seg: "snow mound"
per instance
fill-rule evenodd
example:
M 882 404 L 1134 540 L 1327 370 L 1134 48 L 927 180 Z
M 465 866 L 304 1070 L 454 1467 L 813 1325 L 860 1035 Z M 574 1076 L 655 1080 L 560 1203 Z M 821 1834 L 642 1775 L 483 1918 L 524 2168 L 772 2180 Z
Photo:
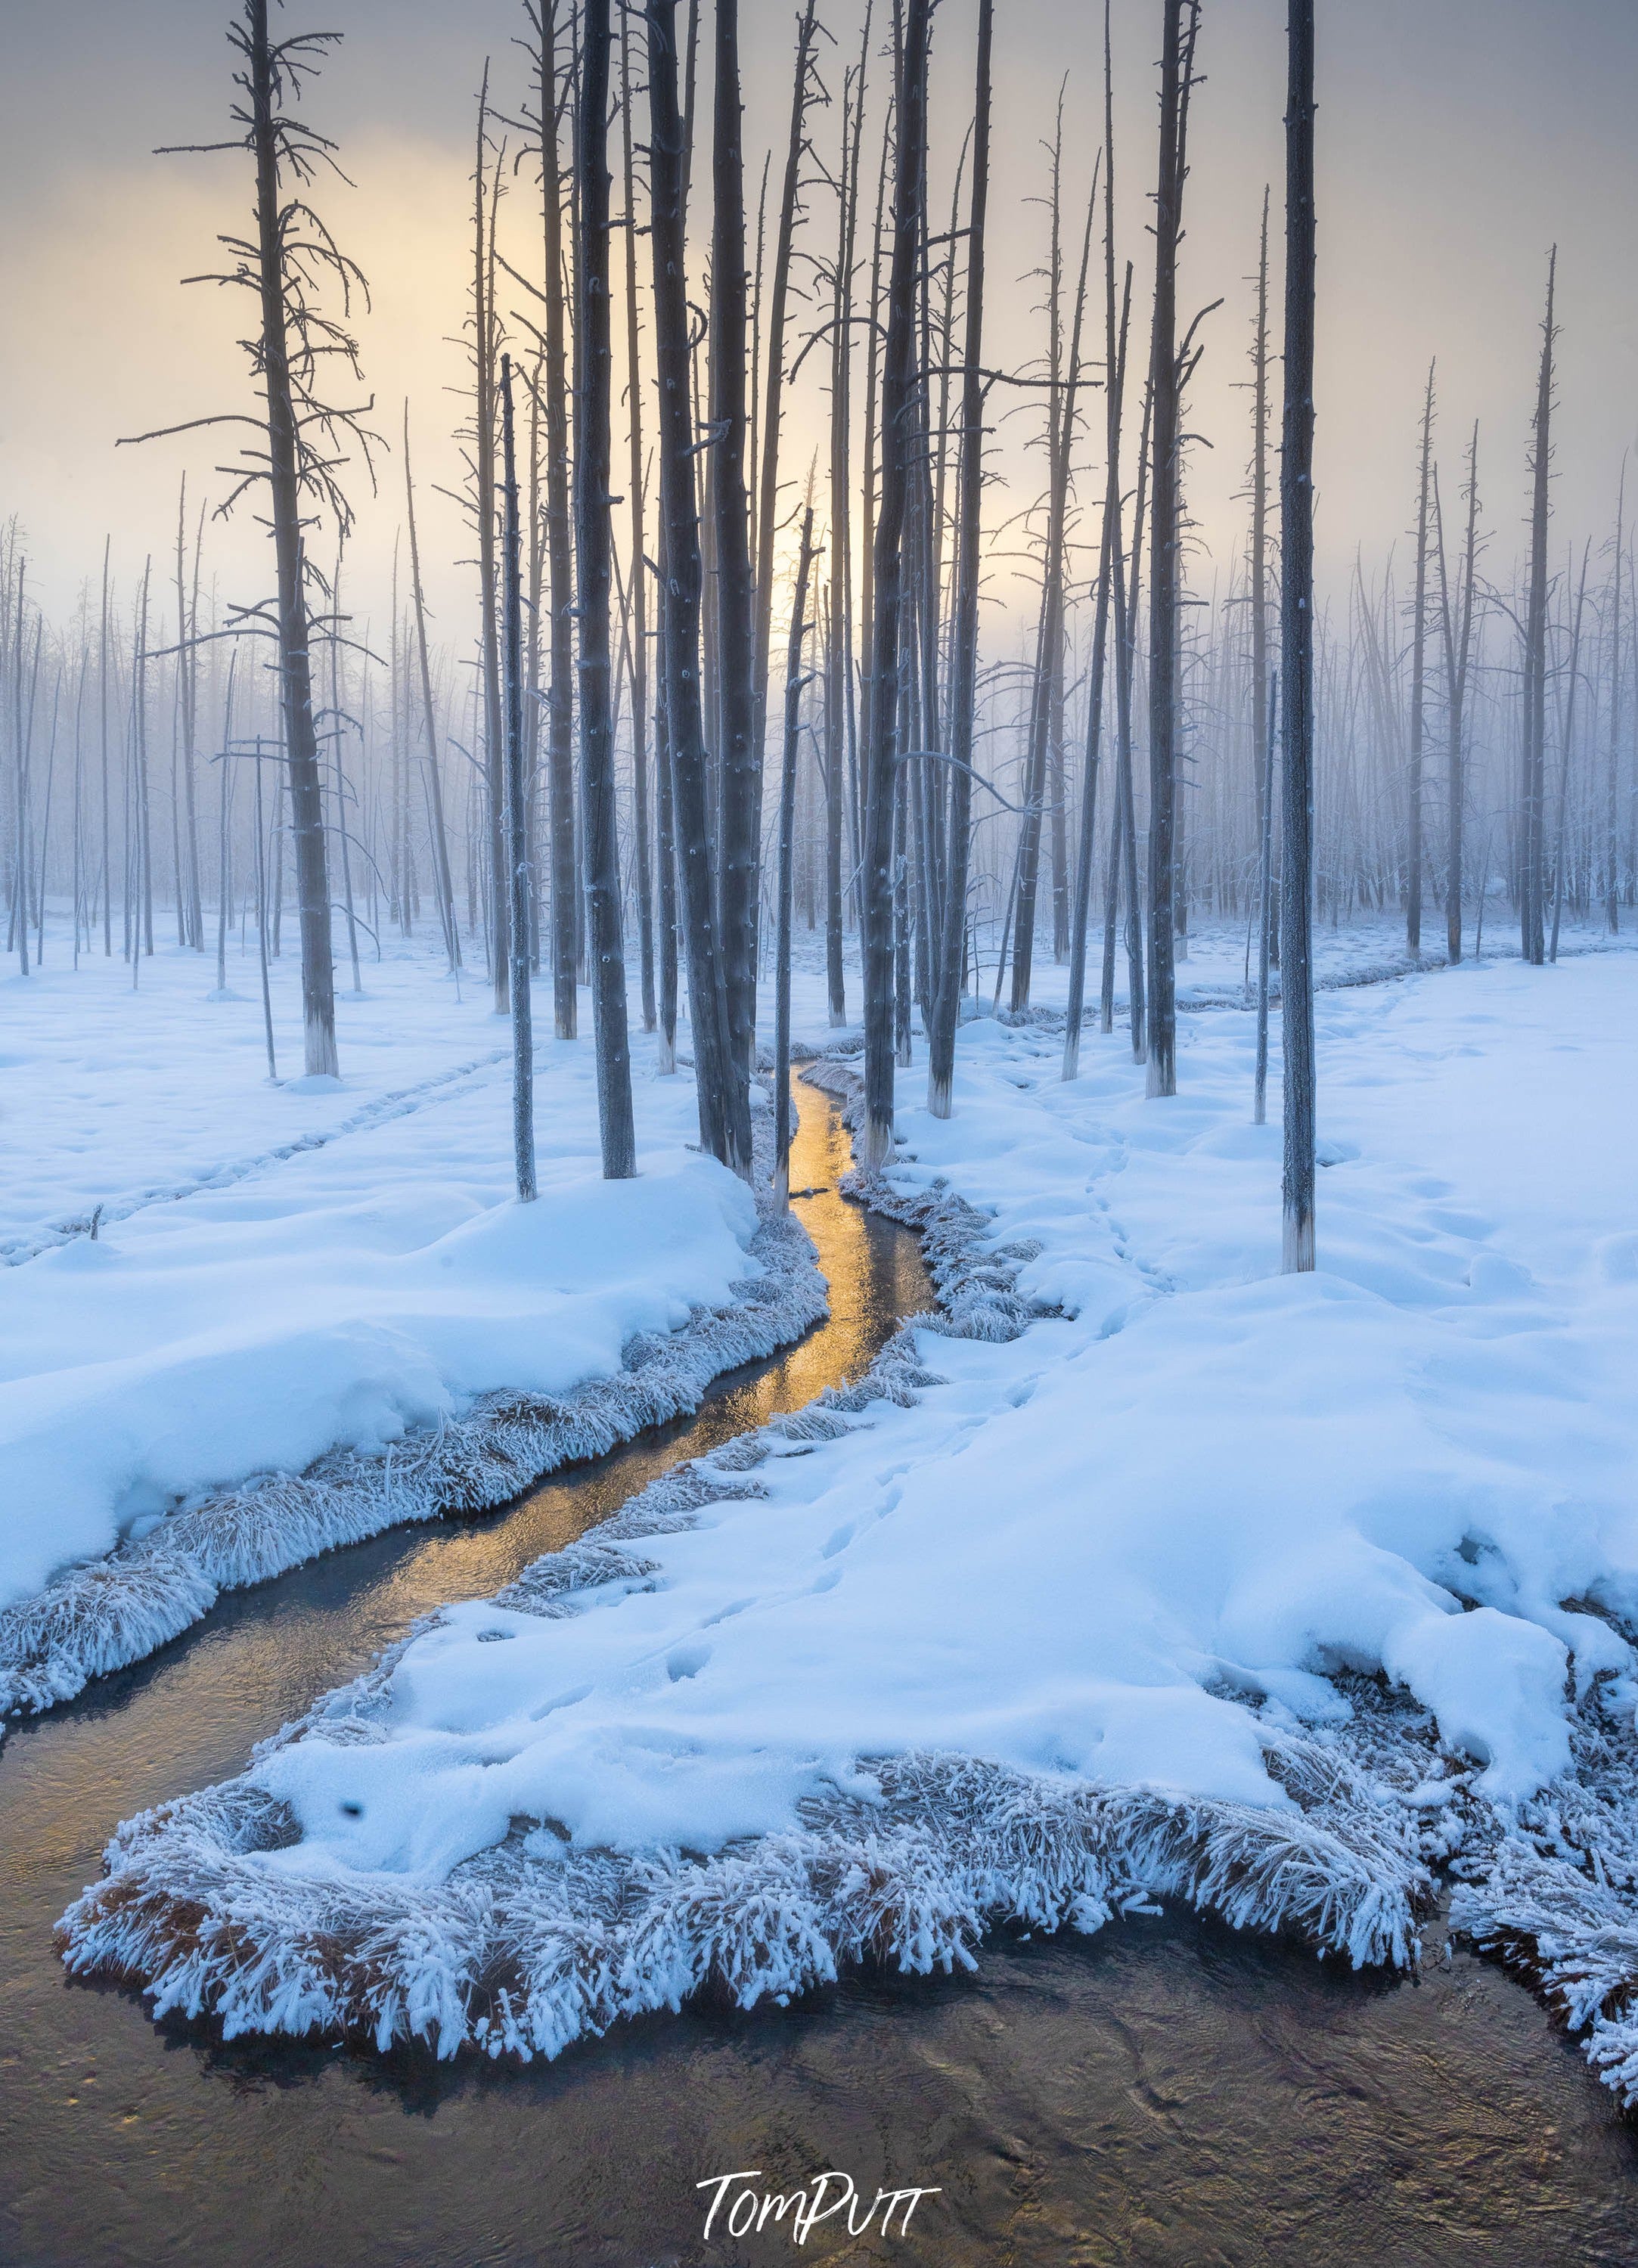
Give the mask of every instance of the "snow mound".
M 1223 1017 L 1184 1027 L 1184 1094 L 1151 1104 L 1123 1048 L 1104 1049 L 1066 1086 L 1050 1041 L 991 1019 L 966 1027 L 951 1121 L 901 1110 L 899 1151 L 867 1194 L 924 1229 L 942 1312 L 903 1329 L 864 1381 L 667 1476 L 568 1551 L 546 1557 L 497 1598 L 451 1606 L 258 1753 L 241 1778 L 130 1823 L 63 1926 L 66 1959 L 144 1981 L 161 2007 L 216 2014 L 233 2028 L 332 2030 L 528 2055 L 710 1985 L 742 2001 L 795 1992 L 867 1955 L 915 1968 L 963 1965 L 985 1926 L 1092 1927 L 1154 1896 L 1184 1895 L 1245 1926 L 1288 1926 L 1355 1961 L 1410 1960 L 1435 1869 L 1458 1879 L 1457 1926 L 1528 1963 L 1587 2025 L 1613 2085 L 1638 2073 L 1627 2020 L 1638 1934 L 1638 1836 L 1631 1829 L 1638 1596 L 1637 1297 L 1608 1245 L 1634 1219 L 1621 1138 L 1635 1099 L 1627 1059 L 1606 1041 L 1630 1002 L 1634 966 L 1612 959 L 1555 976 L 1485 969 L 1325 998 L 1320 1026 L 1331 1109 L 1320 1274 L 1278 1276 L 1278 1135 L 1245 1127 L 1250 1031 Z

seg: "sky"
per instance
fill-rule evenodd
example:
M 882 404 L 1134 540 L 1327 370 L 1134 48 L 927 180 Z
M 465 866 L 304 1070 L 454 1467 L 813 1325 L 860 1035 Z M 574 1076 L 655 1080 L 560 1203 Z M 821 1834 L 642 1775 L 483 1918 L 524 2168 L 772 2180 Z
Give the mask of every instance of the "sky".
M 1561 370 L 1554 542 L 1607 534 L 1622 455 L 1638 438 L 1638 145 L 1629 121 L 1638 76 L 1638 11 L 1630 0 L 1319 0 L 1317 474 L 1321 577 L 1336 586 L 1360 549 L 1373 564 L 1408 541 L 1421 392 L 1436 357 L 1439 451 L 1450 494 L 1475 418 L 1492 571 L 1501 574 L 1519 549 L 1547 250 L 1560 246 Z M 225 134 L 230 67 L 225 0 L 10 0 L 0 109 L 0 184 L 10 224 L 0 248 L 0 515 L 20 519 L 34 588 L 61 614 L 100 567 L 105 536 L 122 588 L 175 541 L 178 480 L 187 473 L 193 513 L 226 493 L 219 438 L 198 432 L 130 449 L 119 437 L 253 403 L 241 353 L 242 295 L 178 280 L 215 265 L 214 237 L 248 214 L 247 158 L 153 156 L 154 145 Z M 471 604 L 470 542 L 455 507 L 434 491 L 456 479 L 476 90 L 487 58 L 502 108 L 521 99 L 519 0 L 291 0 L 284 22 L 345 34 L 303 109 L 337 144 L 352 187 L 329 183 L 314 202 L 373 285 L 357 329 L 380 430 L 395 436 L 410 399 L 430 597 L 445 635 L 462 635 Z M 1204 0 L 1179 302 L 1186 314 L 1218 298 L 1191 407 L 1197 584 L 1226 572 L 1243 529 L 1252 275 L 1264 183 L 1282 183 L 1283 0 Z M 1040 349 L 1047 144 L 1062 94 L 1066 200 L 1083 209 L 1102 129 L 1100 11 L 1084 0 L 998 0 L 990 353 L 1018 367 Z M 1153 266 L 1145 196 L 1155 168 L 1158 0 L 1114 0 L 1118 222 L 1142 310 Z M 794 10 L 788 0 L 741 0 L 750 189 L 786 129 Z M 970 118 L 973 0 L 942 0 L 934 33 L 933 209 L 947 210 L 955 158 Z M 397 451 L 381 458 L 379 497 L 357 468 L 356 605 L 384 611 L 402 489 Z M 1039 486 L 1038 408 L 1022 394 L 997 429 L 995 517 L 1024 509 Z M 232 597 L 256 597 L 268 580 L 267 544 L 246 511 L 207 533 L 207 567 Z M 794 388 L 786 448 L 796 479 L 823 431 L 819 357 Z M 863 0 L 822 0 L 831 91 L 858 53 Z M 519 176 L 502 230 L 520 266 L 536 244 L 530 182 Z M 808 227 L 816 249 L 830 239 L 834 205 L 815 188 Z M 837 106 L 813 129 L 828 153 L 838 131 Z M 887 65 L 876 55 L 872 117 L 878 129 Z

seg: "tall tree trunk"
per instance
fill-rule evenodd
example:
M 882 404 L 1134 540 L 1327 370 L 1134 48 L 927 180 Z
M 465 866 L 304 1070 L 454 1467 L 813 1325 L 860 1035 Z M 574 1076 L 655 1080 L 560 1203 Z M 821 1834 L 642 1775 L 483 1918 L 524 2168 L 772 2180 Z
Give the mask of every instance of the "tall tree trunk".
M 1311 950 L 1313 802 L 1313 508 L 1312 484 L 1315 279 L 1313 0 L 1289 0 L 1287 129 L 1287 256 L 1281 485 L 1281 598 L 1283 801 L 1281 1031 L 1284 1062 L 1283 1269 L 1302 1273 L 1315 1268 L 1315 1052 Z
M 755 629 L 745 471 L 747 442 L 746 388 L 748 322 L 737 0 L 717 0 L 713 121 L 713 215 L 710 307 L 711 484 L 713 522 L 722 803 L 722 939 L 730 1051 L 729 1131 L 735 1169 L 749 1175 L 751 1162 L 749 1083 L 754 1063 L 756 957 L 756 917 L 761 833 L 762 750 L 756 739 Z
M 1151 434 L 1149 930 L 1147 1093 L 1163 1098 L 1176 1094 L 1175 917 L 1177 705 L 1181 569 L 1179 381 L 1176 300 L 1188 88 L 1199 17 L 1199 0 L 1164 0 L 1160 156 L 1155 213 L 1156 268 L 1150 376 Z
M 576 260 L 574 509 L 580 702 L 580 781 L 600 1127 L 604 1178 L 630 1178 L 637 1172 L 628 1035 L 612 719 L 610 439 L 609 176 L 607 149 L 609 65 L 609 0 L 582 0 L 579 97 L 576 119 L 577 238 Z
M 1622 466 L 1615 534 L 1610 644 L 1611 656 L 1606 784 L 1605 895 L 1607 930 L 1612 936 L 1619 932 L 1618 890 L 1619 867 L 1619 770 L 1623 681 L 1621 640 L 1621 602 L 1623 570 L 1625 463 Z
M 542 141 L 547 566 L 550 594 L 549 682 L 547 695 L 547 781 L 551 883 L 551 954 L 555 1036 L 572 1040 L 579 1031 L 577 998 L 579 867 L 574 784 L 574 590 L 557 91 L 557 0 L 541 0 L 536 22 L 539 39 L 539 109 Z
M 247 0 L 252 107 L 251 137 L 257 173 L 256 214 L 262 325 L 261 372 L 266 401 L 271 509 L 277 565 L 277 605 L 281 691 L 300 917 L 305 1071 L 307 1077 L 337 1077 L 328 861 L 311 679 L 311 620 L 306 594 L 299 463 L 299 439 L 291 381 L 279 168 L 280 139 L 276 109 L 266 0 Z
M 775 1116 L 773 1195 L 781 1208 L 789 1203 L 789 1152 L 792 1136 L 791 1059 L 791 958 L 796 770 L 801 733 L 801 703 L 806 680 L 801 666 L 810 572 L 813 556 L 813 506 L 808 501 L 802 525 L 787 656 L 778 850 L 775 1027 L 773 1078 Z
M 497 448 L 496 380 L 499 328 L 495 292 L 497 206 L 499 194 L 499 152 L 492 188 L 488 181 L 488 71 L 486 64 L 479 105 L 475 163 L 474 333 L 475 389 L 474 460 L 480 585 L 480 658 L 484 730 L 484 779 L 487 801 L 489 909 L 488 939 L 494 1012 L 505 1015 L 509 1007 L 509 946 L 505 912 L 509 898 L 505 838 L 505 733 L 498 599 L 496 462 Z
M 794 82 L 767 321 L 756 534 L 755 697 L 756 704 L 756 745 L 759 752 L 764 747 L 768 703 L 775 539 L 777 531 L 779 450 L 783 409 L 785 336 L 793 232 L 800 203 L 801 170 L 807 108 L 813 93 L 816 0 L 807 0 L 798 19 Z
M 986 388 L 982 362 L 992 99 L 993 0 L 979 0 L 972 142 L 972 191 L 969 215 L 955 612 L 949 706 L 950 775 L 945 882 L 933 981 L 933 1012 L 928 1033 L 928 1107 L 932 1116 L 947 1119 L 951 1114 L 956 1044 L 964 957 L 978 678 L 978 623 L 981 571 L 984 419 Z
M 1264 757 L 1272 744 L 1267 714 L 1273 682 L 1268 648 L 1269 602 L 1268 483 L 1269 367 L 1269 284 L 1268 245 L 1270 195 L 1265 186 L 1260 225 L 1256 332 L 1253 350 L 1254 380 L 1251 540 L 1250 565 L 1252 692 L 1252 760 L 1256 773 L 1259 842 L 1273 826 L 1263 800 L 1271 775 Z M 1270 954 L 1278 961 L 1278 922 L 1268 924 Z
M 520 1203 L 532 1202 L 537 1194 L 533 1108 L 533 1051 L 530 978 L 530 850 L 525 757 L 520 526 L 516 460 L 514 403 L 510 356 L 503 354 L 500 361 L 503 471 L 502 593 L 505 747 L 506 784 L 507 930 L 510 966 L 510 1001 L 513 1048 L 513 1125 L 515 1186 Z
M 1520 822 L 1520 911 L 1523 958 L 1538 967 L 1544 962 L 1546 700 L 1547 671 L 1546 626 L 1549 574 L 1547 550 L 1553 367 L 1556 247 L 1550 259 L 1537 401 L 1533 424 L 1531 543 L 1525 630 L 1524 694 Z
M 628 385 L 631 542 L 630 580 L 634 846 L 642 1011 L 645 1031 L 654 1031 L 656 1024 L 649 774 L 646 571 L 645 566 L 645 489 L 638 315 L 638 253 L 633 149 L 634 135 L 631 13 L 622 19 L 622 121 L 626 263 L 626 350 Z
M 408 399 L 404 405 L 403 453 L 412 593 L 417 628 L 417 644 L 428 786 L 432 823 L 434 867 L 440 917 L 451 974 L 461 965 L 459 925 L 449 855 L 430 665 L 425 606 L 421 574 L 410 458 Z
M 1406 896 L 1406 947 L 1412 956 L 1420 956 L 1423 886 L 1423 796 L 1428 569 L 1431 483 L 1431 431 L 1434 409 L 1435 371 L 1430 364 L 1426 392 L 1422 425 L 1413 622 L 1411 708 L 1407 786 L 1407 866 Z
M 897 758 L 905 518 L 913 447 L 916 292 L 925 183 L 929 0 L 906 0 L 896 99 L 896 127 L 892 240 L 882 364 L 881 493 L 875 526 L 862 895 L 865 979 L 865 1109 L 861 1162 L 867 1170 L 880 1170 L 892 1155 L 894 1102 L 893 936 L 892 860 Z
M 664 707 L 687 950 L 690 1001 L 702 1142 L 724 1164 L 731 1160 L 727 1105 L 729 1069 L 726 1002 L 717 936 L 707 771 L 700 688 L 701 564 L 691 408 L 691 366 L 684 239 L 685 138 L 678 106 L 675 0 L 646 0 L 650 115 L 651 225 L 659 413 L 660 487 L 666 582 L 661 623 Z

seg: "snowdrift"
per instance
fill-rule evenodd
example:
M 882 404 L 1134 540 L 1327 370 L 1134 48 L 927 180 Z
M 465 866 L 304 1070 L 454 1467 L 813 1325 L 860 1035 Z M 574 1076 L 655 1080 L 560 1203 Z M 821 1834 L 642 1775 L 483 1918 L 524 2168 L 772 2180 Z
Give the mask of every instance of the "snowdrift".
M 684 1080 L 643 1086 L 639 1177 L 616 1185 L 601 1180 L 589 1069 L 557 1062 L 542 1095 L 541 1197 L 521 1208 L 507 1195 L 509 1123 L 500 1075 L 461 1089 L 435 1079 L 412 1126 L 377 1117 L 266 1169 L 131 1215 L 111 1233 L 76 1238 L 0 1275 L 0 1456 L 6 1475 L 0 1528 L 0 1712 L 45 1708 L 164 1644 L 209 1610 L 216 1597 L 395 1524 L 504 1503 L 544 1474 L 694 1409 L 713 1378 L 800 1336 L 825 1310 L 824 1289 L 801 1228 L 759 1214 L 749 1191 L 713 1161 L 683 1146 L 693 1094 Z
M 1039 1033 L 983 1024 L 964 1031 L 955 1119 L 901 1113 L 905 1150 L 874 1196 L 926 1227 L 942 1313 L 902 1332 L 860 1385 L 661 1480 L 579 1545 L 541 1561 L 497 1599 L 452 1607 L 259 1753 L 242 1778 L 129 1822 L 63 1926 L 70 1963 L 140 1978 L 161 2008 L 216 2014 L 229 2029 L 337 2031 L 532 2054 L 702 1989 L 788 1995 L 865 1956 L 919 1969 L 966 1962 L 995 1923 L 1089 1928 L 1155 1896 L 1184 1895 L 1243 1925 L 1287 1926 L 1356 1962 L 1411 1960 L 1436 1871 L 1457 1881 L 1457 1925 L 1531 1969 L 1595 2035 L 1595 2061 L 1624 2093 L 1638 2092 L 1638 2051 L 1622 2013 L 1638 1979 L 1638 1867 L 1624 1806 L 1633 1784 L 1638 1463 L 1638 1248 L 1622 1150 L 1634 1076 L 1603 1035 L 1629 1018 L 1635 965 L 1614 959 L 1540 977 L 1493 968 L 1327 999 L 1320 1015 L 1327 1108 L 1320 1276 L 1275 1277 L 1277 1135 L 1245 1126 L 1249 1036 L 1238 1018 L 1192 1024 L 1176 1102 L 1148 1104 L 1118 1039 L 1068 1088 Z

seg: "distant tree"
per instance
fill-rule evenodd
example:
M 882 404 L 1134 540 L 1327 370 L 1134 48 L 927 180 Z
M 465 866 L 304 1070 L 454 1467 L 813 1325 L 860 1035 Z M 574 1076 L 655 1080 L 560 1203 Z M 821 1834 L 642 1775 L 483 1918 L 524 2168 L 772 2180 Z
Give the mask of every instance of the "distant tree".
M 1531 452 L 1532 497 L 1530 562 L 1524 637 L 1524 706 L 1520 787 L 1518 887 L 1523 956 L 1527 963 L 1540 966 L 1545 961 L 1546 833 L 1546 750 L 1549 564 L 1547 550 L 1554 375 L 1556 247 L 1550 255 Z
M 347 533 L 353 513 L 337 475 L 351 441 L 369 466 L 373 438 L 360 422 L 371 403 L 343 407 L 331 400 L 321 381 L 332 360 L 360 377 L 357 344 L 344 326 L 355 293 L 368 298 L 363 271 L 340 249 L 304 193 L 325 167 L 342 178 L 334 144 L 295 114 L 293 106 L 340 33 L 312 33 L 271 40 L 267 0 L 246 0 L 227 36 L 240 63 L 232 77 L 240 94 L 230 114 L 244 133 L 230 142 L 181 147 L 191 151 L 248 151 L 256 167 L 253 235 L 219 238 L 234 263 L 226 270 L 188 279 L 247 289 L 259 303 L 256 326 L 244 344 L 266 408 L 259 418 L 232 412 L 188 421 L 136 439 L 228 423 L 253 424 L 259 437 L 226 471 L 236 483 L 218 513 L 225 516 L 253 485 L 266 482 L 277 572 L 273 600 L 232 610 L 231 635 L 259 630 L 277 640 L 287 776 L 300 918 L 305 1070 L 309 1077 L 337 1073 L 327 836 L 313 695 L 311 652 L 325 617 L 314 610 L 313 594 L 328 595 L 306 549 L 315 507 Z M 341 294 L 342 321 L 323 313 L 326 289 Z M 151 877 L 144 832 L 144 883 Z
M 1308 1272 L 1315 1268 L 1315 1049 L 1311 955 L 1314 701 L 1313 553 L 1313 377 L 1315 328 L 1314 68 L 1313 0 L 1290 0 L 1287 114 L 1287 253 L 1281 486 L 1281 614 L 1283 853 L 1281 883 L 1281 1025 L 1284 1068 L 1283 1267 L 1286 1272 Z

